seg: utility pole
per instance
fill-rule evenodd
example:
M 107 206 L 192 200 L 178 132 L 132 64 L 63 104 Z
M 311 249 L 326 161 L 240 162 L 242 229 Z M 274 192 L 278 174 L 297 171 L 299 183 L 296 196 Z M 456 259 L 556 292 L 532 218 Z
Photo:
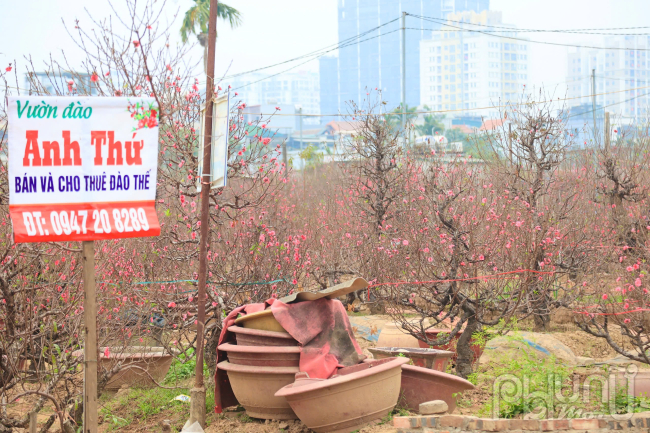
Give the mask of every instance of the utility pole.
M 609 112 L 605 112 L 604 125 L 604 141 L 606 153 L 606 155 L 609 155 L 610 145 L 611 134 L 610 131 L 610 114 Z
M 215 56 L 217 14 L 218 0 L 210 0 L 208 35 L 208 51 L 206 89 L 205 120 L 205 128 L 203 152 L 203 163 L 201 185 L 201 215 L 198 285 L 198 303 L 197 326 L 195 383 L 190 392 L 191 401 L 190 408 L 190 424 L 198 421 L 204 429 L 206 425 L 206 393 L 203 375 L 204 351 L 205 303 L 207 299 L 206 293 L 207 267 L 207 252 L 209 232 L 209 211 L 210 189 L 211 185 L 210 178 L 213 104 L 214 100 L 214 78 Z
M 594 141 L 595 143 L 596 131 L 597 127 L 596 118 L 596 88 L 595 73 L 595 69 L 592 69 L 592 110 L 593 114 L 594 132 Z
M 405 72 L 406 64 L 405 55 L 406 45 L 405 40 L 406 36 L 406 32 L 405 21 L 407 13 L 403 10 L 401 18 L 401 32 L 402 34 L 401 47 L 401 100 L 402 116 L 401 121 L 403 130 L 406 131 L 406 112 L 405 114 L 406 106 L 406 76 Z M 406 134 L 405 139 L 406 141 Z

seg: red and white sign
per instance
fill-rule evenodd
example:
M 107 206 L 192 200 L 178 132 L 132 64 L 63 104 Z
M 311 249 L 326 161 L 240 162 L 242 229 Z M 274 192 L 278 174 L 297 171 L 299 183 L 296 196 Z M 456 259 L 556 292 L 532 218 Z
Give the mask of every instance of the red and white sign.
M 15 242 L 71 241 L 153 236 L 160 235 L 160 227 L 155 209 L 158 144 L 158 108 L 153 98 L 29 97 L 9 97 L 9 166 L 10 210 Z

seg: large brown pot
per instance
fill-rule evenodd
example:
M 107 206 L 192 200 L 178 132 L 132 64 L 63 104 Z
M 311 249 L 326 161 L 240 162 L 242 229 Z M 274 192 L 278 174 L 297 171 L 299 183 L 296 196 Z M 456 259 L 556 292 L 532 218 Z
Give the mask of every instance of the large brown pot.
M 290 334 L 283 332 L 266 331 L 235 326 L 230 326 L 227 331 L 235 333 L 237 345 L 248 346 L 297 346 L 298 342 Z
M 227 352 L 228 356 L 228 361 L 233 364 L 254 366 L 271 367 L 298 367 L 300 359 L 300 347 L 296 346 L 246 346 L 227 344 L 223 344 L 218 347 L 218 350 Z
M 337 374 L 328 379 L 308 379 L 304 373 L 297 377 L 296 382 L 277 391 L 276 396 L 285 398 L 305 425 L 316 432 L 348 433 L 357 430 L 369 422 L 380 419 L 389 414 L 396 405 L 399 394 L 401 373 L 400 366 L 408 362 L 408 358 L 390 358 L 379 360 L 367 360 L 360 364 L 340 369 Z
M 403 331 L 401 327 L 394 323 L 386 323 L 380 332 L 377 342 L 377 346 L 388 347 L 410 347 L 415 348 L 419 347 L 419 340 L 413 336 Z
M 446 402 L 448 406 L 448 412 L 452 413 L 456 407 L 456 398 L 454 394 L 469 390 L 474 389 L 474 385 L 468 381 L 457 376 L 434 370 L 410 365 L 402 365 L 400 406 L 413 411 L 418 411 L 421 403 L 433 400 L 442 400 Z
M 283 387 L 294 382 L 295 374 L 299 372 L 298 367 L 264 367 L 232 364 L 227 361 L 223 361 L 216 366 L 220 369 L 226 371 L 235 396 L 239 402 L 246 410 L 248 416 L 255 418 L 281 420 L 298 418 L 284 397 L 276 397 L 275 393 Z
M 240 317 L 235 320 L 235 324 L 242 327 L 259 330 L 279 332 L 285 332 L 284 328 L 280 324 L 275 318 L 270 308 L 266 310 L 245 315 Z
M 115 374 L 111 377 L 105 386 L 106 390 L 118 390 L 124 385 L 131 387 L 149 388 L 157 386 L 154 381 L 160 383 L 164 379 L 170 367 L 174 357 L 161 347 L 142 348 L 144 347 L 133 347 L 119 348 L 120 353 L 113 353 L 109 347 L 109 357 L 104 356 L 105 348 L 100 348 L 100 359 L 98 367 L 100 371 L 105 370 L 109 371 L 113 369 L 119 361 L 122 363 L 122 368 Z M 83 356 L 83 350 L 73 352 L 74 356 Z
M 390 347 L 375 347 L 367 349 L 373 354 L 374 359 L 384 359 L 389 357 L 404 356 L 411 359 L 412 363 L 417 366 L 445 372 L 450 359 L 455 354 L 449 351 L 425 348 L 412 348 Z

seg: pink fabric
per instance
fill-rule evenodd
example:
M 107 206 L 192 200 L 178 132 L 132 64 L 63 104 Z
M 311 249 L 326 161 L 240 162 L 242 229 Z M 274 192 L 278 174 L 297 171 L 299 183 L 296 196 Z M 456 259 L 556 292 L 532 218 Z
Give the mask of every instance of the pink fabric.
M 345 308 L 340 301 L 323 298 L 315 301 L 310 301 L 287 304 L 276 302 L 272 304 L 271 309 L 276 319 L 289 334 L 298 341 L 301 347 L 300 366 L 300 371 L 309 373 L 309 377 L 326 379 L 334 375 L 339 367 L 356 365 L 364 358 L 363 353 L 355 339 L 352 330 Z

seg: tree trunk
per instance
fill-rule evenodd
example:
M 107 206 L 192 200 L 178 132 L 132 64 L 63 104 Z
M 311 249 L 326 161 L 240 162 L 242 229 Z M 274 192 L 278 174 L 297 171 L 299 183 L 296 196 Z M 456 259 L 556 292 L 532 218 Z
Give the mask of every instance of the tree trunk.
M 468 319 L 468 320 L 465 328 L 457 343 L 457 356 L 456 373 L 460 376 L 466 379 L 473 371 L 474 353 L 471 346 L 472 335 L 479 330 L 480 325 L 473 314 Z

